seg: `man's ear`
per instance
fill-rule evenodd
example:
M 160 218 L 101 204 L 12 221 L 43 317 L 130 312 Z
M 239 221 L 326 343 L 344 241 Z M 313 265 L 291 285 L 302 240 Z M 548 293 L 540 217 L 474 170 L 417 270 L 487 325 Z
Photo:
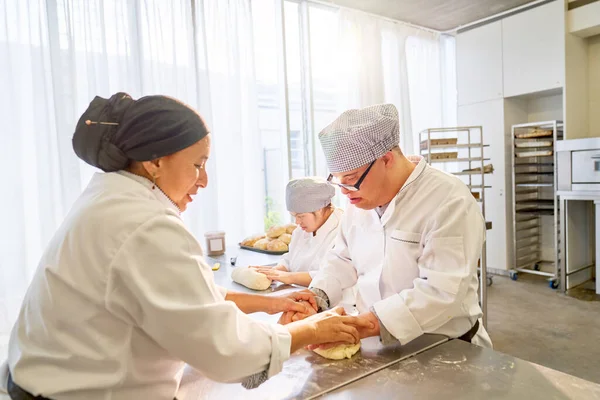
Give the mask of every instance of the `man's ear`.
M 390 150 L 383 156 L 380 158 L 383 160 L 386 167 L 391 167 L 394 163 L 395 160 L 394 157 L 393 151 Z

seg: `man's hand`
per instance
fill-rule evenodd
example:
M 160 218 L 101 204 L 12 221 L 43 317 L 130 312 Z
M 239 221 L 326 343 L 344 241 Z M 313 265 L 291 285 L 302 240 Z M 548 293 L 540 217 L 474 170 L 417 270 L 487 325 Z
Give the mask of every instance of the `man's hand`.
M 359 318 L 364 319 L 368 321 L 372 324 L 372 328 L 357 327 L 360 335 L 361 339 L 374 336 L 380 336 L 380 327 L 378 318 L 371 312 L 366 312 L 358 315 Z
M 361 339 L 368 337 L 374 336 L 378 336 L 380 331 L 378 318 L 374 314 L 370 312 L 365 312 L 356 317 L 360 323 L 353 326 L 357 327 L 356 328 Z M 319 348 L 324 350 L 345 343 L 341 342 L 333 342 L 335 343 L 317 344 L 308 346 L 308 350 L 314 350 L 315 348 Z

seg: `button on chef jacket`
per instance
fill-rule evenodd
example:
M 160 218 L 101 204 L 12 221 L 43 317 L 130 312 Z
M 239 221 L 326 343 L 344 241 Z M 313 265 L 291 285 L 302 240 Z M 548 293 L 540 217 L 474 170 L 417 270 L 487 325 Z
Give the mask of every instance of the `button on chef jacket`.
M 400 343 L 405 344 L 425 333 L 434 333 L 456 338 L 466 333 L 482 315 L 477 293 L 478 286 L 477 267 L 485 237 L 485 222 L 478 205 L 466 185 L 458 178 L 429 166 L 421 156 L 408 157 L 416 166 L 402 188 L 387 207 L 381 217 L 373 210 L 363 210 L 350 205 L 344 215 L 334 249 L 329 253 L 310 286 L 325 291 L 331 306 L 339 303 L 344 289 L 357 284 L 357 308 L 361 313 L 373 307 L 382 324 Z M 480 322 L 480 328 L 472 343 L 492 347 L 489 337 Z
M 335 238 L 339 230 L 340 222 L 344 212 L 340 209 L 336 208 L 321 227 L 317 230 L 316 235 L 303 231 L 299 226 L 294 230 L 289 247 L 289 252 L 284 255 L 278 264 L 285 266 L 289 271 L 296 272 L 308 272 L 314 278 L 327 252 L 333 247 Z
M 185 362 L 215 381 L 238 382 L 249 376 L 266 370 L 269 376 L 278 373 L 289 356 L 291 337 L 285 328 L 252 320 L 232 303 L 224 300 L 226 289 L 215 285 L 211 269 L 204 260 L 199 243 L 183 224 L 176 208 L 160 190 L 151 190 L 151 181 L 125 172 L 97 174 L 77 201 L 45 251 L 28 291 L 10 339 L 8 361 L 14 382 L 30 392 L 52 398 L 97 400 L 172 399 L 176 394 Z M 5 363 L 1 383 L 5 387 L 7 371 Z

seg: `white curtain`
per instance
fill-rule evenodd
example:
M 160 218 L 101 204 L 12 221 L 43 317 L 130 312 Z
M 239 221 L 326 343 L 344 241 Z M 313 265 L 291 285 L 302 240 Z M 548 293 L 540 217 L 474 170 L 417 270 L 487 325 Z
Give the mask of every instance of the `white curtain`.
M 164 1 L 160 0 L 0 0 L 0 77 L 1 96 L 0 101 L 0 168 L 4 176 L 0 201 L 0 207 L 4 212 L 0 222 L 0 347 L 5 340 L 18 311 L 23 295 L 43 250 L 74 201 L 95 171 L 77 158 L 72 150 L 71 139 L 76 121 L 95 95 L 107 97 L 118 91 L 125 91 L 136 97 L 153 94 L 164 94 L 178 98 L 196 108 L 205 116 L 213 133 L 212 158 L 209 163 L 209 189 L 196 199 L 185 217 L 199 239 L 206 230 L 226 229 L 230 242 L 262 228 L 261 161 L 256 113 L 252 48 L 252 30 L 249 0 Z M 257 213 L 243 213 L 246 206 Z
M 350 108 L 356 108 L 387 102 L 394 104 L 398 109 L 400 117 L 401 137 L 400 144 L 406 154 L 418 154 L 418 134 L 422 129 L 442 126 L 442 65 L 440 59 L 440 34 L 410 26 L 406 24 L 393 22 L 357 11 L 341 8 L 338 14 L 338 87 L 338 108 L 340 112 Z M 448 80 L 448 85 L 452 86 L 452 81 Z

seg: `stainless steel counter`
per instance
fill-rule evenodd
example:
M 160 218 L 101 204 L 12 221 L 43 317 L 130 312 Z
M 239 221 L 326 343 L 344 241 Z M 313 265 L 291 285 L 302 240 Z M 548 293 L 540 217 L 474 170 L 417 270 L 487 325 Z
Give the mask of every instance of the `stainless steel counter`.
M 379 342 L 379 338 L 371 338 L 363 340 L 360 352 L 350 359 L 335 361 L 326 359 L 307 350 L 301 350 L 295 353 L 291 357 L 284 365 L 283 371 L 254 390 L 246 390 L 239 384 L 224 384 L 215 382 L 199 376 L 191 369 L 187 369 L 182 380 L 178 400 L 224 399 L 243 399 L 247 400 L 282 399 L 312 399 L 354 381 L 380 370 L 407 358 L 445 342 L 447 338 L 435 335 L 424 335 L 403 347 L 395 346 L 383 347 Z
M 358 381 L 343 387 L 324 397 L 328 399 L 342 400 L 373 398 L 371 399 L 459 399 L 463 400 L 476 399 L 554 399 L 558 400 L 569 399 L 600 399 L 600 385 L 577 378 L 548 368 L 458 340 L 453 340 L 398 363 Z

